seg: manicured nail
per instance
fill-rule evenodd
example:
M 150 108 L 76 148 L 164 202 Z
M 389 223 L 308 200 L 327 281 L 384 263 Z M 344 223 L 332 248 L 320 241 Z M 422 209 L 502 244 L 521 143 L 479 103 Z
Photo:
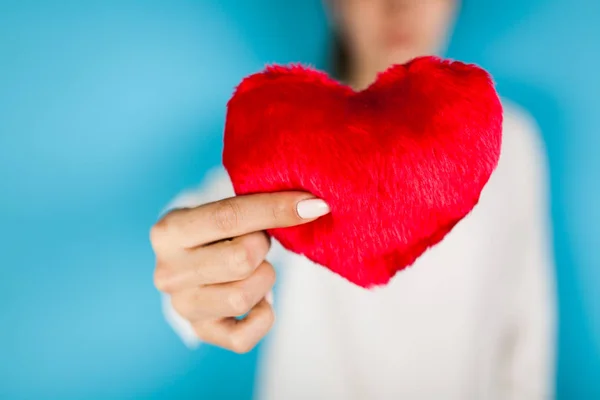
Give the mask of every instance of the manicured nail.
M 273 293 L 274 292 L 270 291 L 266 294 L 265 299 L 270 305 L 273 305 Z
M 300 217 L 304 219 L 312 219 L 328 214 L 330 211 L 330 209 L 326 202 L 320 199 L 313 198 L 301 201 L 297 205 L 297 212 Z

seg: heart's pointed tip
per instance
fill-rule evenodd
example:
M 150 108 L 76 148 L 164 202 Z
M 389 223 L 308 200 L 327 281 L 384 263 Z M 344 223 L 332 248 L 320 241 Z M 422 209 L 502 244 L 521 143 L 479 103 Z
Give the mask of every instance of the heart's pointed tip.
M 335 272 L 341 277 L 354 285 L 366 290 L 373 291 L 383 288 L 389 284 L 394 275 L 376 268 L 365 267 L 360 271 L 354 271 L 359 273 L 350 274 L 349 271 L 339 272 Z
M 382 282 L 380 281 L 363 283 L 361 284 L 356 284 L 359 286 L 369 291 L 374 291 L 382 289 L 388 285 L 390 280 L 391 279 L 388 279 Z

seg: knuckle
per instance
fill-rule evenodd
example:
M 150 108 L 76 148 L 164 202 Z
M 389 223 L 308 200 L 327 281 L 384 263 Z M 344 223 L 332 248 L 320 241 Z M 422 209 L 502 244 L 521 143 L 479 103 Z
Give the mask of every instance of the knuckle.
M 166 292 L 169 290 L 170 272 L 164 266 L 157 265 L 154 272 L 153 279 L 154 286 L 161 292 Z
M 193 309 L 192 302 L 187 298 L 183 296 L 173 296 L 171 299 L 171 303 L 174 310 L 180 315 L 185 318 L 190 318 L 194 314 Z
M 264 319 L 265 331 L 267 331 L 271 329 L 275 322 L 275 314 L 272 308 L 270 306 L 267 313 L 265 313 Z
M 216 227 L 220 230 L 225 233 L 234 231 L 238 227 L 239 223 L 240 215 L 240 210 L 238 204 L 233 200 L 224 200 L 219 203 L 216 207 L 214 211 L 212 216 Z
M 179 214 L 182 210 L 173 210 L 164 216 L 151 227 L 150 232 L 150 241 L 152 245 L 155 250 L 161 247 L 161 246 L 173 232 L 175 227 L 174 221 L 174 217 Z
M 250 310 L 252 306 L 251 299 L 250 295 L 245 290 L 236 288 L 230 291 L 228 295 L 227 301 L 230 308 L 233 314 L 237 316 L 241 316 L 245 314 Z
M 250 352 L 254 348 L 255 344 L 252 340 L 249 339 L 248 335 L 244 334 L 243 331 L 233 332 L 229 337 L 229 346 L 230 350 L 238 354 L 244 354 Z
M 150 241 L 152 245 L 155 250 L 157 249 L 164 239 L 166 235 L 167 223 L 164 217 L 153 225 L 150 230 Z
M 177 291 L 172 298 L 172 306 L 179 314 L 190 321 L 198 321 L 213 317 L 227 316 L 223 312 L 223 308 L 217 300 L 216 294 L 202 286 L 198 286 L 193 289 L 182 292 Z
M 243 243 L 232 246 L 230 265 L 231 271 L 235 278 L 239 278 L 242 279 L 247 277 L 251 274 L 252 270 L 252 264 L 250 251 Z
M 271 287 L 275 284 L 276 280 L 276 272 L 273 266 L 272 265 L 267 263 L 265 267 L 265 276 L 267 281 L 269 285 L 269 287 Z
M 198 339 L 204 342 L 209 342 L 214 345 L 213 341 L 206 340 L 210 336 L 209 334 L 210 328 L 207 326 L 206 321 L 198 321 L 194 323 L 193 322 L 192 326 L 194 333 Z

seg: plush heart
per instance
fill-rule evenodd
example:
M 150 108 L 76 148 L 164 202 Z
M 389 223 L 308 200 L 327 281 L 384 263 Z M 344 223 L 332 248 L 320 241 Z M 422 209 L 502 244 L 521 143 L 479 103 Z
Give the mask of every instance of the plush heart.
M 299 66 L 272 66 L 243 80 L 228 103 L 224 142 L 223 162 L 237 194 L 291 190 L 307 191 L 328 202 L 331 214 L 304 225 L 268 231 L 286 248 L 305 256 L 364 288 L 385 284 L 400 270 L 412 264 L 426 249 L 440 241 L 477 203 L 483 188 L 497 164 L 501 149 L 502 108 L 493 83 L 487 72 L 475 66 L 428 56 L 388 68 L 369 88 L 358 92 L 329 78 L 325 73 Z

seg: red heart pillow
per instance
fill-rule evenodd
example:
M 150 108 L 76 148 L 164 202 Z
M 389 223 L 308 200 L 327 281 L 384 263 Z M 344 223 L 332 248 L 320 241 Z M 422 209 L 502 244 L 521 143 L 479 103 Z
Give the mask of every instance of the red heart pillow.
M 269 231 L 285 248 L 305 256 L 358 285 L 365 287 L 385 284 L 400 270 L 410 265 L 429 247 L 440 241 L 477 203 L 481 192 L 498 162 L 501 146 L 502 108 L 490 76 L 477 66 L 424 57 L 388 69 L 366 90 L 358 92 L 331 79 L 324 73 L 299 66 L 272 66 L 243 80 L 228 104 L 224 141 L 223 163 L 229 174 L 237 194 L 291 190 L 307 191 L 326 201 L 331 209 L 331 213 L 313 222 L 295 227 L 275 229 Z

